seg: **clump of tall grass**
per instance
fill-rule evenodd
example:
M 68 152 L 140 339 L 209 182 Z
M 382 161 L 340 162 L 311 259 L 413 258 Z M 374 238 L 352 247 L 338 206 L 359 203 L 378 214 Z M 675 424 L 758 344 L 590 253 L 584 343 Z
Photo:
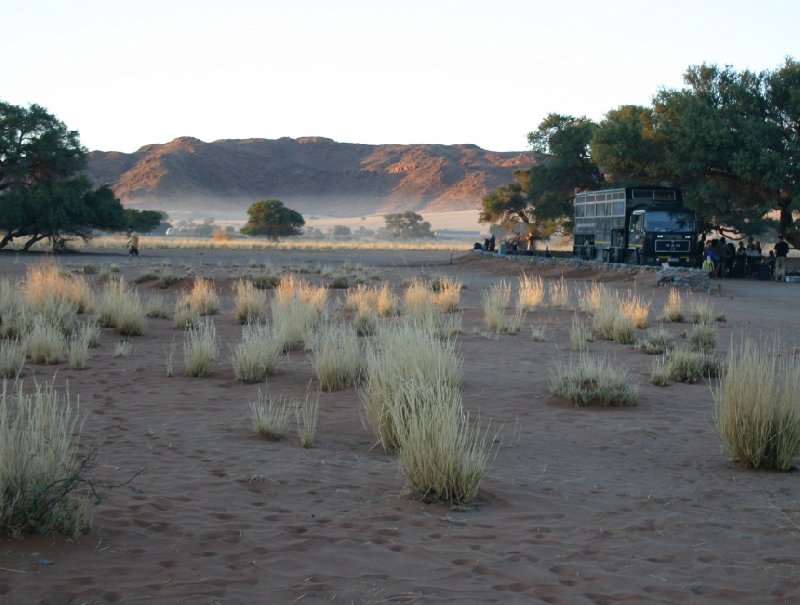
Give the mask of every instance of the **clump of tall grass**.
M 646 339 L 636 342 L 636 349 L 643 350 L 650 355 L 663 355 L 666 351 L 672 347 L 673 341 L 673 336 L 669 331 L 662 327 L 655 327 L 647 330 Z
M 0 508 L 0 531 L 15 538 L 20 538 L 29 533 L 48 534 L 59 532 L 76 537 L 90 528 L 88 500 L 77 496 L 75 490 L 83 484 L 80 475 L 84 461 L 78 455 L 77 444 L 82 428 L 82 422 L 72 408 L 68 394 L 62 398 L 51 383 L 34 383 L 34 393 L 26 393 L 21 380 L 13 392 L 4 380 L 0 400 Z
M 27 348 L 25 342 L 17 338 L 0 340 L 0 376 L 4 379 L 15 379 L 21 376 L 26 360 Z
M 259 388 L 256 402 L 250 402 L 252 414 L 252 425 L 255 432 L 264 436 L 271 440 L 279 440 L 284 437 L 296 408 L 296 401 L 281 396 L 275 397 L 263 394 Z
M 441 276 L 431 281 L 431 287 L 435 294 L 434 303 L 446 313 L 454 313 L 459 310 L 461 295 L 464 285 L 460 280 L 446 276 Z
M 92 291 L 85 277 L 80 275 L 64 273 L 56 264 L 46 263 L 41 265 L 28 267 L 26 276 L 22 283 L 22 290 L 25 300 L 29 305 L 42 312 L 54 300 L 68 303 L 75 308 L 76 313 L 85 313 L 92 310 L 93 302 L 93 296 Z
M 349 290 L 346 297 L 346 308 L 354 310 L 358 317 L 369 314 L 373 314 L 379 317 L 389 317 L 397 314 L 399 306 L 399 300 L 396 294 L 394 294 L 388 284 L 383 284 L 379 286 L 368 286 L 360 283 L 357 287 Z
M 565 278 L 562 276 L 559 280 L 548 282 L 548 301 L 549 307 L 565 309 L 569 307 L 569 289 Z
M 635 343 L 635 325 L 634 320 L 620 312 L 614 319 L 612 327 L 612 337 L 613 341 L 622 344 L 631 344 Z
M 89 337 L 84 333 L 74 332 L 69 339 L 68 348 L 68 362 L 70 368 L 80 370 L 85 369 L 89 354 L 90 344 Z
M 24 338 L 29 332 L 35 313 L 26 302 L 18 287 L 7 278 L 1 278 L 0 283 L 0 335 L 4 338 Z
M 275 297 L 274 301 L 281 305 L 286 304 L 290 304 L 296 301 L 301 301 L 308 307 L 314 310 L 319 316 L 325 309 L 327 304 L 328 290 L 323 286 L 315 286 L 310 284 L 302 278 L 298 277 L 293 274 L 288 274 L 282 278 L 280 284 L 275 287 Z
M 589 314 L 593 314 L 599 309 L 604 298 L 608 297 L 608 291 L 604 284 L 600 282 L 593 282 L 578 291 L 578 309 Z
M 713 307 L 707 300 L 691 297 L 689 304 L 689 310 L 694 324 L 711 324 L 715 313 Z
M 573 405 L 586 406 L 596 403 L 605 406 L 634 406 L 638 395 L 638 386 L 634 378 L 622 367 L 605 357 L 593 357 L 582 352 L 576 360 L 571 358 L 569 362 L 558 362 L 551 379 L 551 392 L 555 395 L 568 399 Z
M 413 380 L 427 384 L 437 384 L 458 389 L 462 379 L 461 358 L 456 354 L 455 345 L 452 341 L 440 337 L 424 327 L 411 323 L 383 324 L 377 332 L 375 340 L 367 346 L 365 356 L 365 380 L 359 392 L 367 422 L 386 451 L 394 451 L 398 445 L 390 400 L 398 394 L 403 386 Z
M 180 298 L 186 301 L 191 309 L 199 315 L 204 316 L 213 315 L 219 312 L 220 306 L 219 296 L 215 290 L 213 282 L 209 279 L 197 276 L 195 277 L 191 288 L 188 292 L 184 292 Z
M 61 328 L 49 318 L 43 315 L 35 315 L 32 326 L 26 340 L 27 355 L 31 362 L 41 364 L 54 364 L 61 363 L 64 359 L 66 343 L 65 336 Z
M 519 280 L 517 306 L 525 310 L 532 310 L 542 305 L 545 297 L 545 287 L 541 276 L 537 275 L 533 276 L 527 275 L 521 275 Z
M 592 315 L 592 324 L 594 332 L 599 338 L 606 340 L 614 340 L 614 326 L 621 314 L 620 313 L 619 301 L 617 296 L 607 293 L 601 297 Z
M 409 492 L 423 501 L 441 500 L 456 504 L 468 502 L 476 496 L 487 466 L 489 451 L 486 445 L 486 437 L 477 426 L 473 427 L 468 414 L 464 411 L 459 391 L 441 383 L 431 382 L 412 376 L 388 402 L 398 446 L 398 462 Z
M 214 323 L 209 319 L 205 319 L 187 329 L 184 336 L 184 352 L 185 374 L 191 377 L 203 377 L 210 374 L 212 363 L 218 358 L 218 345 Z
M 635 328 L 642 329 L 646 327 L 650 308 L 650 303 L 646 303 L 640 295 L 632 294 L 621 300 L 620 306 L 622 315 L 630 320 L 633 324 Z
M 677 382 L 694 383 L 704 378 L 719 376 L 723 369 L 722 361 L 715 355 L 683 348 L 675 348 L 667 352 L 667 370 L 670 379 Z
M 425 282 L 419 279 L 415 279 L 406 287 L 403 297 L 403 311 L 406 316 L 414 318 L 423 316 L 431 312 L 435 305 L 435 294 L 428 286 Z
M 95 311 L 98 324 L 105 328 L 115 328 L 119 334 L 126 336 L 140 335 L 144 332 L 146 321 L 146 314 L 140 295 L 137 290 L 129 289 L 125 283 L 124 278 L 120 277 L 110 279 L 104 286 L 99 295 Z
M 115 343 L 113 351 L 113 357 L 127 357 L 131 355 L 133 351 L 133 346 L 128 337 L 124 337 Z
M 715 325 L 706 323 L 695 323 L 687 336 L 689 347 L 692 351 L 696 351 L 707 354 L 713 354 L 716 350 L 718 342 L 718 333 Z
M 524 309 L 517 306 L 512 314 L 507 312 L 512 296 L 512 288 L 504 281 L 493 285 L 489 290 L 482 292 L 482 299 L 484 314 L 484 322 L 486 327 L 490 332 L 514 334 L 518 333 L 521 326 Z
M 144 296 L 143 300 L 143 304 L 146 318 L 166 319 L 170 317 L 170 307 L 167 302 L 165 297 L 155 294 L 149 294 Z
M 174 315 L 174 320 L 176 327 L 183 330 L 187 330 L 201 322 L 199 312 L 192 308 L 188 301 L 180 298 L 175 302 Z
M 250 322 L 257 321 L 265 311 L 267 306 L 266 301 L 266 293 L 262 290 L 256 288 L 250 280 L 241 279 L 234 283 L 234 313 L 238 321 L 243 324 Z
M 311 334 L 321 320 L 323 314 L 313 304 L 301 299 L 286 301 L 277 298 L 272 301 L 271 308 L 273 333 L 282 343 L 283 350 L 288 351 L 300 346 L 307 342 Z
M 350 324 L 340 323 L 329 323 L 320 325 L 312 340 L 311 353 L 312 367 L 319 382 L 321 390 L 325 392 L 337 391 L 357 384 L 362 375 L 363 367 L 363 362 L 356 331 Z
M 672 288 L 669 293 L 668 300 L 665 304 L 663 311 L 662 320 L 668 322 L 682 322 L 684 318 L 683 303 L 680 292 L 676 289 Z
M 592 331 L 581 319 L 576 313 L 572 319 L 569 334 L 571 349 L 578 352 L 584 352 L 588 350 L 588 343 L 592 338 Z
M 303 401 L 295 404 L 295 417 L 298 436 L 301 446 L 305 448 L 309 448 L 313 446 L 317 428 L 319 412 L 319 393 L 309 393 Z
M 650 382 L 656 386 L 666 386 L 669 378 L 669 369 L 666 360 L 666 356 L 661 355 L 652 359 Z
M 781 351 L 776 341 L 760 343 L 747 339 L 731 347 L 724 374 L 713 393 L 715 403 L 717 428 L 723 445 L 731 454 L 733 459 L 749 467 L 784 471 L 792 468 L 800 453 L 800 360 Z
M 254 383 L 263 381 L 267 376 L 277 372 L 283 356 L 283 343 L 281 339 L 275 336 L 270 326 L 259 322 L 254 322 L 243 325 L 241 342 L 233 349 L 232 362 L 234 373 L 237 380 L 244 383 Z
M 537 342 L 545 340 L 547 336 L 547 330 L 544 324 L 536 325 L 532 323 L 530 325 L 531 333 L 531 337 L 533 341 Z

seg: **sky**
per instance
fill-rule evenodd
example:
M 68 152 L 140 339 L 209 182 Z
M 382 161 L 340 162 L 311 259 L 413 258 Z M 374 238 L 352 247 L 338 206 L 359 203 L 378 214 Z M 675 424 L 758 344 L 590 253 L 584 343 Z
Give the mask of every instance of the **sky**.
M 202 140 L 323 136 L 341 142 L 375 144 L 475 144 L 495 152 L 528 150 L 527 136 L 550 112 L 601 120 L 606 112 L 626 104 L 648 105 L 660 88 L 681 89 L 686 68 L 704 63 L 758 71 L 778 68 L 788 56 L 800 60 L 800 0 L 637 0 L 412 0 L 389 2 L 370 0 L 0 0 L 3 31 L 0 41 L 0 100 L 17 105 L 40 104 L 80 134 L 82 144 L 90 150 L 133 152 L 141 146 L 190 135 Z

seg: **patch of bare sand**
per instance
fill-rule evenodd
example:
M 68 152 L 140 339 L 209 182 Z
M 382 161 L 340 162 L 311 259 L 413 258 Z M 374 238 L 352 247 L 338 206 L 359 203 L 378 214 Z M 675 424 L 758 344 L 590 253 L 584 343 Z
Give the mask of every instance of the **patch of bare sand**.
M 554 360 L 568 357 L 570 310 L 537 309 L 525 321 L 546 326 L 546 340 L 534 343 L 526 328 L 517 336 L 482 336 L 481 291 L 503 277 L 508 280 L 535 267 L 468 255 L 452 260 L 444 253 L 390 254 L 372 251 L 329 256 L 325 263 L 361 262 L 395 285 L 415 274 L 451 274 L 468 284 L 463 296 L 465 333 L 457 338 L 464 360 L 464 406 L 502 430 L 500 448 L 473 504 L 463 508 L 418 503 L 401 494 L 402 482 L 394 459 L 373 446 L 374 438 L 363 425 L 356 390 L 321 395 L 319 428 L 314 448 L 300 449 L 295 437 L 272 443 L 251 434 L 248 405 L 260 386 L 235 383 L 227 353 L 241 332 L 231 311 L 230 280 L 248 270 L 250 255 L 147 250 L 139 265 L 115 254 L 82 255 L 66 262 L 104 266 L 115 262 L 130 279 L 149 268 L 193 266 L 197 272 L 220 280 L 224 305 L 216 321 L 223 354 L 209 379 L 184 378 L 179 345 L 174 378 L 165 377 L 165 357 L 172 341 L 183 339 L 170 320 L 152 320 L 127 359 L 110 354 L 118 337 L 108 330 L 84 371 L 40 366 L 28 366 L 25 379 L 52 377 L 79 399 L 86 419 L 83 444 L 99 446 L 99 477 L 120 480 L 145 467 L 131 489 L 112 490 L 94 512 L 94 530 L 73 543 L 59 535 L 0 541 L 0 593 L 3 603 L 277 603 L 338 601 L 349 603 L 786 603 L 800 600 L 800 508 L 796 473 L 757 473 L 732 465 L 721 450 L 715 429 L 709 384 L 652 386 L 648 380 L 652 358 L 631 348 L 604 342 L 590 343 L 591 353 L 611 355 L 640 382 L 639 405 L 629 409 L 578 409 L 554 404 L 547 390 Z M 734 336 L 778 330 L 788 345 L 796 346 L 796 286 L 772 283 L 724 281 L 721 296 L 708 299 L 727 320 L 719 325 L 722 352 Z M 269 392 L 303 396 L 314 381 L 308 357 L 295 351 L 268 384 Z M 668 293 L 646 277 L 635 281 L 608 281 L 610 287 L 632 288 L 652 302 L 651 319 L 660 313 Z M 18 275 L 38 257 L 1 257 L 2 274 Z M 270 253 L 274 266 L 319 262 L 300 253 Z M 610 276 L 589 273 L 566 276 L 572 290 L 590 280 Z M 179 288 L 161 292 L 152 281 L 138 287 L 174 300 Z M 678 335 L 686 324 L 666 326 Z

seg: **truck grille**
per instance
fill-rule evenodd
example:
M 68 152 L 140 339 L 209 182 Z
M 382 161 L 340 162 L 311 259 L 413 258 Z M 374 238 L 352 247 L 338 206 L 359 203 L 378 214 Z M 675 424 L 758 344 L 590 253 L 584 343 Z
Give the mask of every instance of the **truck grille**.
M 674 253 L 688 253 L 690 250 L 690 241 L 686 240 L 659 240 L 661 239 L 655 241 L 655 252 Z

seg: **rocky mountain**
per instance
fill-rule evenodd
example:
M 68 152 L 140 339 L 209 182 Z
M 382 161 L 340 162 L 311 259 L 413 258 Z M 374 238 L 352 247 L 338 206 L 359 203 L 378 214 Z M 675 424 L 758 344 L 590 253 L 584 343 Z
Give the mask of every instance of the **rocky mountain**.
M 529 152 L 491 152 L 472 145 L 374 145 L 339 143 L 325 138 L 220 140 L 208 143 L 189 137 L 182 137 L 165 144 L 147 145 L 132 153 L 94 151 L 89 154 L 88 176 L 97 184 L 110 184 L 125 205 L 133 208 L 166 210 L 171 216 L 212 211 L 218 214 L 244 214 L 249 205 L 260 199 L 277 198 L 296 211 L 333 216 L 353 216 L 396 211 L 436 212 L 479 208 L 482 197 L 499 185 L 510 182 L 515 170 L 529 167 L 539 160 Z

